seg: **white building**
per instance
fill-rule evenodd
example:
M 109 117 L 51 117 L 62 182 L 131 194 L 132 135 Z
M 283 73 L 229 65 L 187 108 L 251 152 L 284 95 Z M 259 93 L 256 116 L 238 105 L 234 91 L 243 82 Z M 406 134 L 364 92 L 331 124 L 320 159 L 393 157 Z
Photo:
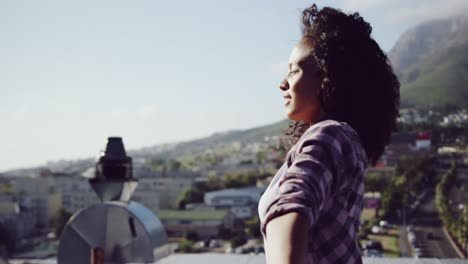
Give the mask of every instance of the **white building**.
M 144 205 L 151 209 L 153 208 L 162 209 L 172 209 L 176 208 L 176 202 L 182 192 L 193 185 L 194 179 L 193 177 L 168 177 L 158 177 L 138 178 L 139 184 L 133 196 L 135 201 L 141 202 Z
M 56 178 L 56 183 L 57 187 L 63 194 L 63 208 L 70 213 L 74 213 L 80 210 L 101 202 L 99 198 L 90 185 L 87 179 L 80 177 L 61 176 Z M 152 178 L 142 178 L 138 179 L 138 186 L 130 199 L 140 203 L 154 211 L 159 209 L 159 195 L 151 180 Z
M 262 194 L 266 189 L 262 187 L 245 187 L 247 188 L 230 189 L 218 190 L 220 191 L 207 192 L 204 197 L 204 201 L 206 205 L 213 206 L 243 206 L 251 204 L 258 204 Z
M 138 202 L 153 211 L 161 209 L 170 209 L 175 208 L 177 199 L 182 191 L 191 186 L 193 182 L 193 178 L 185 177 L 154 176 L 150 177 L 138 177 L 138 186 L 131 197 L 131 200 Z M 63 208 L 69 212 L 74 213 L 79 210 L 100 202 L 100 200 L 91 187 L 87 179 L 81 177 L 68 175 L 64 176 L 55 177 L 56 186 L 59 191 L 63 193 Z
M 159 195 L 160 195 L 156 189 L 154 178 L 140 178 L 138 181 L 138 186 L 132 196 L 131 200 L 138 202 L 142 204 L 153 212 L 160 209 L 160 200 Z
M 192 231 L 196 233 L 199 239 L 203 239 L 216 238 L 222 235 L 223 230 L 237 231 L 239 228 L 236 223 L 236 217 L 228 210 L 195 211 L 181 210 L 163 210 L 155 212 L 156 214 L 164 226 L 169 237 L 183 237 L 188 231 Z
M 260 199 L 266 188 L 262 187 L 248 187 L 246 188 L 232 189 L 228 189 L 210 192 L 207 192 L 204 197 L 204 201 L 206 205 L 211 207 L 218 208 L 229 208 L 231 211 L 237 218 L 244 219 L 250 218 L 257 214 L 257 209 L 258 203 Z
M 62 206 L 62 197 L 61 192 L 58 192 L 55 186 L 53 179 L 48 177 L 44 178 L 39 177 L 37 178 L 22 177 L 14 179 L 13 188 L 13 192 L 21 205 L 27 208 L 30 208 L 35 216 L 37 226 L 50 226 L 53 220 Z
M 87 179 L 77 176 L 69 175 L 61 176 L 55 177 L 55 183 L 57 188 L 62 194 L 62 206 L 67 212 L 74 213 L 81 209 L 83 209 L 100 202 L 99 198 L 96 194 L 92 189 Z

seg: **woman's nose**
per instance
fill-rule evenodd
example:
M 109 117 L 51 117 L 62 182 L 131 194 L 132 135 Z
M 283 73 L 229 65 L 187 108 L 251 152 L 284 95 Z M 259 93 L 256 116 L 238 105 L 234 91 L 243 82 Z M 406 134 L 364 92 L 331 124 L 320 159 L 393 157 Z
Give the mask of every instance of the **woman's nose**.
M 282 91 L 285 91 L 289 89 L 289 86 L 286 80 L 287 79 L 284 79 L 280 82 L 279 87 Z

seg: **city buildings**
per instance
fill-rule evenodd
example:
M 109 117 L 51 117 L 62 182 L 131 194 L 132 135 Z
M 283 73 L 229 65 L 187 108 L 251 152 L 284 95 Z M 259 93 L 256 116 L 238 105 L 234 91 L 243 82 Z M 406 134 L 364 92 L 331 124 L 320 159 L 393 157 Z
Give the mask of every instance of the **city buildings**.
M 174 171 L 167 171 L 169 172 L 164 172 L 157 176 L 140 178 L 138 180 L 139 184 L 133 196 L 133 200 L 138 201 L 150 208 L 165 209 L 175 209 L 177 200 L 181 193 L 186 189 L 192 186 L 195 179 L 195 175 L 189 175 Z
M 258 203 L 260 199 L 266 188 L 262 187 L 245 187 L 247 188 L 230 189 L 226 189 L 217 191 L 207 192 L 204 197 L 204 202 L 206 206 L 212 207 L 218 209 L 229 209 L 237 218 L 242 219 L 247 219 L 257 215 L 257 211 Z
M 213 211 L 209 210 L 203 211 L 171 210 L 163 210 L 155 212 L 157 216 L 161 221 L 166 229 L 168 236 L 173 237 L 182 237 L 190 231 L 196 233 L 199 239 L 218 238 L 224 230 L 229 230 L 229 233 L 236 228 L 236 218 L 233 213 L 228 210 L 217 210 Z
M 99 202 L 99 199 L 88 183 L 87 179 L 83 178 L 78 175 L 56 175 L 54 179 L 57 190 L 62 194 L 62 205 L 63 209 L 70 213 L 74 214 L 79 210 L 90 206 L 94 204 Z
M 62 205 L 62 193 L 56 189 L 53 177 L 38 177 L 34 178 L 28 177 L 19 177 L 14 179 L 12 187 L 13 187 L 13 193 L 20 206 L 30 209 L 33 213 L 36 220 L 36 226 L 42 227 L 46 227 L 50 226 Z
M 36 225 L 37 220 L 35 215 L 33 211 L 27 208 L 20 206 L 18 202 L 7 202 L 3 201 L 5 202 L 0 202 L 0 225 L 7 229 L 12 239 L 16 241 L 26 238 L 34 232 Z

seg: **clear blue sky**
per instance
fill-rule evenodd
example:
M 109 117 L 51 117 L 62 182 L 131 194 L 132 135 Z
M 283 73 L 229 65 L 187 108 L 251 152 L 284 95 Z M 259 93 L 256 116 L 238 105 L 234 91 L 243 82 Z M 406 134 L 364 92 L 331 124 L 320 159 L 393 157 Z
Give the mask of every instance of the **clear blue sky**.
M 291 49 L 300 37 L 299 24 L 299 11 L 313 2 L 295 0 L 179 1 L 128 1 L 116 0 L 44 1 L 2 0 L 0 6 L 0 171 L 14 168 L 39 165 L 49 160 L 81 158 L 95 156 L 108 136 L 122 136 L 128 149 L 202 137 L 219 131 L 248 128 L 271 123 L 285 118 L 281 95 L 277 85 L 281 78 Z M 405 30 L 426 19 L 449 15 L 466 9 L 468 0 L 428 0 L 424 1 L 386 0 L 315 1 L 319 6 L 330 5 L 348 11 L 358 11 L 373 27 L 373 36 L 387 52 Z

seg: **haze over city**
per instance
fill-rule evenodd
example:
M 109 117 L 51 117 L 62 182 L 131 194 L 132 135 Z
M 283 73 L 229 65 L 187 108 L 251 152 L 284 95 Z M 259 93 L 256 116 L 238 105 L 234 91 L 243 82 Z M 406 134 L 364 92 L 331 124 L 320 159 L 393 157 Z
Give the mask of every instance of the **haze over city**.
M 21 167 L 36 166 L 50 160 L 83 158 L 95 155 L 108 136 L 122 136 L 128 149 L 207 136 L 215 132 L 253 127 L 271 123 L 285 118 L 282 99 L 278 84 L 285 71 L 290 51 L 300 37 L 299 18 L 300 10 L 312 4 L 312 1 L 150 1 L 131 2 L 126 1 L 1 1 L 0 6 L 0 89 L 0 118 L 2 125 L 0 132 L 0 171 Z M 385 51 L 389 51 L 403 32 L 422 21 L 460 14 L 468 9 L 467 0 L 428 1 L 378 0 L 337 0 L 333 1 L 314 1 L 320 6 L 329 5 L 350 12 L 358 11 L 373 26 L 373 36 Z

